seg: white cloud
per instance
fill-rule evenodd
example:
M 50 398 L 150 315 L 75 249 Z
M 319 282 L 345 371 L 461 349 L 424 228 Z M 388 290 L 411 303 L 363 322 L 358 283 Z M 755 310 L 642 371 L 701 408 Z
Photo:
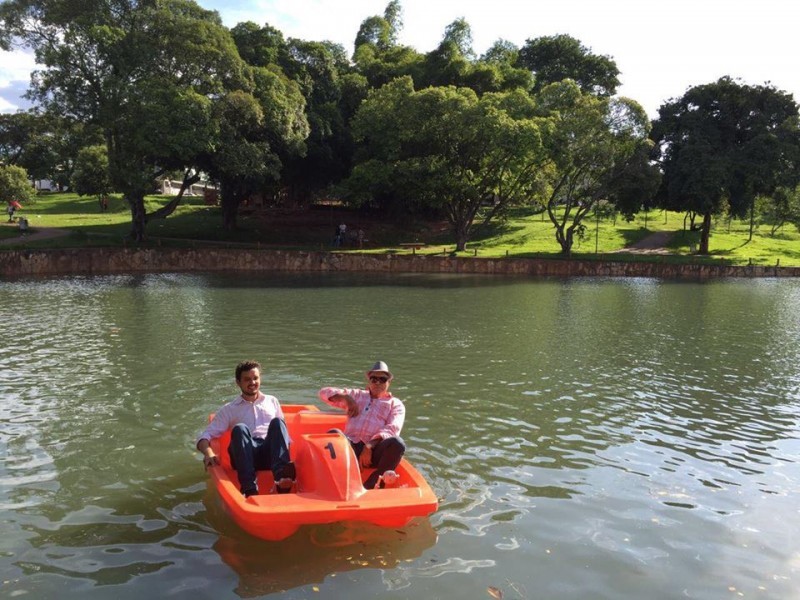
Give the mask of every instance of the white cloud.
M 21 97 L 28 88 L 31 72 L 36 65 L 32 52 L 20 50 L 0 51 L 0 113 L 10 113 L 29 106 L 29 102 Z
M 30 73 L 36 66 L 35 59 L 32 52 L 26 50 L 0 51 L 0 87 L 8 86 L 11 81 L 29 80 Z

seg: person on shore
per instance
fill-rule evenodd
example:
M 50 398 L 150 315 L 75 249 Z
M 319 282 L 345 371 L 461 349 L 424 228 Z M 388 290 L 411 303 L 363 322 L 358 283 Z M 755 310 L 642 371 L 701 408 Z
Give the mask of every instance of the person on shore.
M 347 411 L 348 419 L 343 433 L 349 440 L 362 468 L 374 467 L 375 471 L 364 482 L 365 489 L 372 489 L 385 479 L 396 476 L 394 471 L 401 461 L 406 448 L 400 434 L 405 418 L 405 407 L 401 400 L 392 395 L 389 389 L 393 377 L 387 364 L 379 360 L 366 373 L 368 389 L 325 387 L 319 390 L 319 397 L 324 403 Z
M 235 367 L 235 380 L 242 393 L 221 408 L 197 440 L 196 447 L 203 455 L 205 469 L 221 464 L 210 445 L 210 440 L 232 429 L 231 440 L 228 450 L 232 465 L 237 473 L 242 494 L 246 497 L 258 494 L 256 471 L 269 469 L 273 473 L 275 484 L 274 489 L 279 493 L 290 493 L 296 477 L 295 465 L 290 460 L 289 446 L 290 440 L 278 398 L 260 392 L 261 376 L 261 365 L 255 361 L 243 361 Z

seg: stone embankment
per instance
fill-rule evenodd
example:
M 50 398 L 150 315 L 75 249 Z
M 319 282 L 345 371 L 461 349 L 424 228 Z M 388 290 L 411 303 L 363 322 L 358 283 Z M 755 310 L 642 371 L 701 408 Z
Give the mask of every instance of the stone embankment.
M 266 272 L 272 271 L 422 273 L 448 273 L 569 277 L 597 276 L 606 277 L 646 277 L 699 280 L 732 277 L 800 277 L 800 267 L 734 266 L 621 261 L 459 257 L 422 255 L 362 254 L 251 249 L 173 249 L 84 248 L 78 249 L 10 250 L 0 252 L 0 276 L 9 277 L 79 274 L 94 275 L 118 273 L 163 272 Z

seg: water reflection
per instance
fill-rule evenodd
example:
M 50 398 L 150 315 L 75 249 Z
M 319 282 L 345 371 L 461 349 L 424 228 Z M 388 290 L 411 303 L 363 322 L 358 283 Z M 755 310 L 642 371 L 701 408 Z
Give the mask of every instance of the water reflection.
M 398 597 L 477 597 L 493 586 L 509 597 L 715 598 L 734 593 L 779 599 L 796 597 L 800 559 L 793 533 L 800 476 L 800 284 L 792 281 L 669 283 L 652 280 L 531 280 L 519 278 L 352 275 L 217 276 L 161 275 L 23 280 L 0 283 L 0 317 L 14 328 L 0 346 L 0 510 L 5 528 L 0 544 L 0 596 L 138 598 L 145 594 L 225 598 L 274 594 L 365 598 L 392 591 Z M 310 402 L 322 383 L 357 384 L 376 353 L 392 365 L 396 378 L 393 390 L 406 402 L 408 455 L 440 496 L 440 511 L 405 531 L 331 527 L 306 528 L 284 543 L 260 542 L 241 533 L 216 504 L 192 445 L 209 412 L 235 393 L 232 367 L 243 357 L 256 357 L 265 364 L 264 387 L 286 402 Z
M 295 534 L 281 542 L 268 542 L 249 536 L 241 531 L 224 511 L 216 493 L 210 485 L 204 500 L 209 522 L 220 535 L 211 547 L 236 574 L 238 582 L 234 591 L 239 597 L 253 597 L 284 591 L 311 584 L 321 584 L 328 578 L 334 578 L 350 571 L 362 569 L 377 569 L 383 572 L 394 572 L 388 577 L 392 588 L 398 589 L 409 584 L 403 564 L 411 562 L 436 543 L 437 535 L 427 518 L 416 519 L 403 528 L 383 528 L 364 523 L 355 522 L 303 527 Z

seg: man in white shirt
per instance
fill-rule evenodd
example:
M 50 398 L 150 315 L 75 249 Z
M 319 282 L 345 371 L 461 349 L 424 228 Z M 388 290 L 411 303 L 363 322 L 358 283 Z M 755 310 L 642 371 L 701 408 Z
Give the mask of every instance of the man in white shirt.
M 290 492 L 296 476 L 294 463 L 290 461 L 289 446 L 290 441 L 280 403 L 276 397 L 264 394 L 260 391 L 261 375 L 261 365 L 254 361 L 243 361 L 235 369 L 236 382 L 242 393 L 220 409 L 197 441 L 196 447 L 204 456 L 203 462 L 206 469 L 220 463 L 210 444 L 210 440 L 221 435 L 231 428 L 231 440 L 228 450 L 232 464 L 237 472 L 241 491 L 245 497 L 258 494 L 256 470 L 272 469 L 275 482 L 275 488 L 278 493 Z

